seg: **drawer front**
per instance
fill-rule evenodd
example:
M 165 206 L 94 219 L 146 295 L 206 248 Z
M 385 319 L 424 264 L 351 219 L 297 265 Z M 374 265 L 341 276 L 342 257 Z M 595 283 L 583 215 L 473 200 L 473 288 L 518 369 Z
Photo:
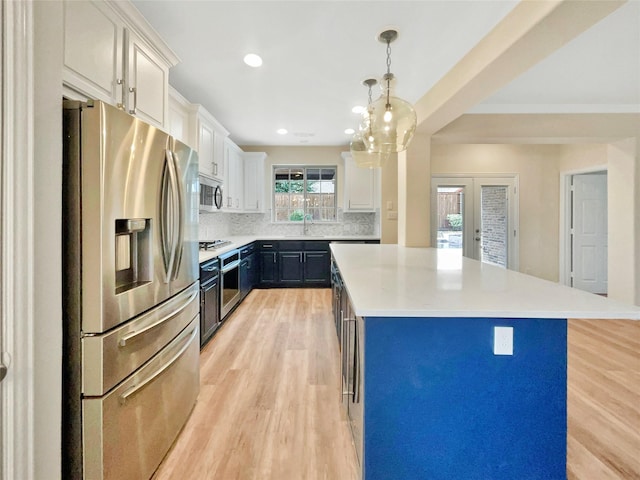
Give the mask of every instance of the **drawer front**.
M 83 456 L 84 478 L 88 480 L 136 480 L 150 478 L 167 452 L 189 416 L 194 405 L 199 391 L 199 332 L 197 316 L 184 331 L 138 372 L 104 397 L 84 399 L 82 403 L 83 415 Z
M 130 322 L 106 334 L 82 338 L 83 372 L 82 370 L 83 391 L 84 396 L 101 396 L 141 366 L 189 324 L 192 318 L 199 314 L 199 286 L 197 282 L 190 287 L 168 301 L 134 319 Z
M 304 248 L 304 244 L 305 242 L 301 240 L 288 240 L 284 241 L 280 241 L 280 251 L 302 251 Z
M 251 244 L 246 245 L 240 249 L 240 253 L 242 259 L 248 256 L 255 251 L 255 243 L 251 243 Z
M 279 242 L 277 241 L 259 241 L 258 244 L 258 248 L 263 251 L 277 251 L 279 248 Z
M 309 251 L 329 251 L 329 241 L 319 241 L 313 240 L 315 241 L 305 241 L 304 244 L 304 250 Z

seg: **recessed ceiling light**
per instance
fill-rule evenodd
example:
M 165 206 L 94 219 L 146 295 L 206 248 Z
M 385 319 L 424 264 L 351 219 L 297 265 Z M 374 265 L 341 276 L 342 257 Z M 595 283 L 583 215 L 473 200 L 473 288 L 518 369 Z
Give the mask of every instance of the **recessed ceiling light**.
M 286 135 L 288 132 L 288 130 L 283 128 L 281 128 L 277 130 L 277 133 L 281 135 Z
M 365 107 L 361 106 L 356 106 L 352 108 L 352 112 L 358 114 L 360 114 L 364 112 L 365 111 Z
M 261 66 L 263 62 L 261 57 L 256 54 L 250 53 L 251 54 L 247 54 L 244 58 L 244 62 L 248 65 L 252 67 L 259 67 Z
M 355 130 L 353 128 L 349 128 L 345 130 L 344 133 L 348 135 L 351 135 L 355 133 Z

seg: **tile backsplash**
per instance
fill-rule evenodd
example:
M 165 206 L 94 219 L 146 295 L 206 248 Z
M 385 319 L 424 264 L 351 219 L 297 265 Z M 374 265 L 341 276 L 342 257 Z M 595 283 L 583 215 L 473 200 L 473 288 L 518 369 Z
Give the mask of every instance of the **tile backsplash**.
M 271 222 L 271 213 L 258 214 L 252 213 L 234 213 L 217 212 L 200 214 L 199 237 L 201 241 L 207 240 L 222 239 L 228 236 L 235 235 L 303 235 L 303 224 L 279 224 Z M 353 235 L 372 235 L 379 234 L 379 213 L 362 213 L 344 212 L 338 208 L 338 222 L 329 224 L 317 223 L 308 224 L 308 235 L 334 235 L 338 236 Z

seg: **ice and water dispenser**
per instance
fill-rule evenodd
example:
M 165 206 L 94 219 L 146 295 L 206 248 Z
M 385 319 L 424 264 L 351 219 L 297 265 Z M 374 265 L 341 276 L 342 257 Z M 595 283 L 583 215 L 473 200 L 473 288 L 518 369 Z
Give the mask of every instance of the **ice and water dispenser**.
M 151 282 L 152 278 L 151 231 L 151 219 L 117 219 L 115 227 L 115 260 L 116 282 L 116 295 L 138 286 Z

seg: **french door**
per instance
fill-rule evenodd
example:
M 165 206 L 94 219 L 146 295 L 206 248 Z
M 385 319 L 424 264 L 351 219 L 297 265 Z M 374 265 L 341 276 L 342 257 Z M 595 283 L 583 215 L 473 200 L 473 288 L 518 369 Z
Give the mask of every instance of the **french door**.
M 517 176 L 499 177 L 464 176 L 459 177 L 432 177 L 432 246 L 449 250 L 451 256 L 459 255 L 507 268 L 517 269 L 518 256 L 517 247 L 517 216 L 518 210 L 517 187 Z

